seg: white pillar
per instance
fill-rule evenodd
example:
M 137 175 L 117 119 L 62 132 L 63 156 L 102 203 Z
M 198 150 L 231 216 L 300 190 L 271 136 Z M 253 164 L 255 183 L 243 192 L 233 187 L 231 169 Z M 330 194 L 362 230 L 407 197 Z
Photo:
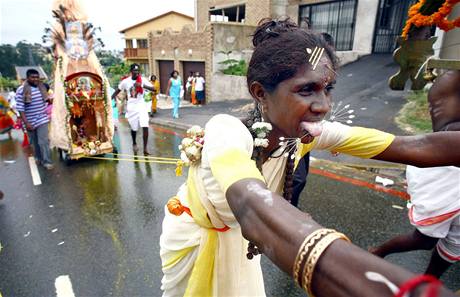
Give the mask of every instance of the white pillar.
M 379 4 L 380 0 L 359 0 L 358 2 L 356 14 L 356 19 L 354 35 L 353 50 L 361 54 L 370 54 L 372 51 L 372 46 L 375 27 L 378 11 Z
M 436 28 L 435 36 L 437 37 L 437 41 L 434 43 L 433 47 L 434 51 L 434 55 L 436 58 L 440 58 L 441 49 L 443 45 L 444 41 L 445 32 L 442 30 L 438 28 Z

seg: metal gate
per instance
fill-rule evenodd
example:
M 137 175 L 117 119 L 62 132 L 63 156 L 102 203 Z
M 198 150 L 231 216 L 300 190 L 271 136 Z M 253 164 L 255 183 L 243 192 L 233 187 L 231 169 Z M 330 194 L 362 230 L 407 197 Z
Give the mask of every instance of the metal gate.
M 418 0 L 380 0 L 379 9 L 374 36 L 373 49 L 373 53 L 391 53 L 397 48 L 397 39 L 400 35 L 405 24 L 407 17 L 409 7 Z
M 166 93 L 168 83 L 171 76 L 170 75 L 174 69 L 174 61 L 168 60 L 158 60 L 159 72 L 159 76 L 161 93 L 164 94 Z
M 325 32 L 331 35 L 334 39 L 336 49 L 340 51 L 348 50 L 352 50 L 356 15 L 357 0 L 341 0 L 330 2 L 300 6 L 299 11 L 299 24 L 308 24 L 311 29 L 320 32 Z
M 205 62 L 191 61 L 183 61 L 183 78 L 184 90 L 187 82 L 187 79 L 192 71 L 194 74 L 195 72 L 199 72 L 202 77 L 206 79 L 205 66 Z M 187 93 L 186 98 L 186 99 L 190 101 L 190 99 Z

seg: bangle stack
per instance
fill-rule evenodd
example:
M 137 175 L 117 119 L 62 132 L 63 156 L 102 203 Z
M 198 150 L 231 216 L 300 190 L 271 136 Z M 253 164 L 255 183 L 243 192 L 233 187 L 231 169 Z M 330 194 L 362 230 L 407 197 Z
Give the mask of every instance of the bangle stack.
M 350 240 L 343 234 L 332 229 L 323 228 L 315 231 L 306 237 L 300 247 L 295 260 L 293 268 L 293 277 L 296 283 L 308 293 L 308 296 L 313 296 L 311 286 L 314 270 L 321 256 L 330 245 L 337 239 L 342 239 L 350 242 Z M 299 272 L 302 271 L 302 274 L 299 279 Z

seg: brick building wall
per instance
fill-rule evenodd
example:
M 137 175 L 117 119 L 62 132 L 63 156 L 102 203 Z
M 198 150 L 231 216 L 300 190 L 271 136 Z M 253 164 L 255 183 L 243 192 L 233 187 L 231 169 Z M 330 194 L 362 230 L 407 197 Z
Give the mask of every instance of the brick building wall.
M 187 78 L 183 71 L 183 66 L 182 62 L 192 61 L 205 63 L 205 78 L 206 82 L 211 82 L 210 76 L 212 72 L 212 26 L 206 26 L 202 32 L 194 32 L 193 27 L 187 26 L 179 33 L 175 33 L 170 30 L 165 30 L 160 34 L 156 34 L 152 32 L 149 35 L 149 61 L 151 72 L 159 78 L 159 65 L 158 61 L 165 60 L 169 60 L 174 61 L 174 68 L 178 70 L 183 80 Z M 206 90 L 206 95 L 209 99 L 208 91 L 212 85 L 207 83 Z
M 211 7 L 227 7 L 245 4 L 245 25 L 257 25 L 260 19 L 272 16 L 271 15 L 271 9 L 272 1 L 281 1 L 279 0 L 248 0 L 244 1 L 238 0 L 195 0 L 196 10 L 197 16 L 196 14 L 197 31 L 203 30 L 209 21 L 209 11 Z M 283 1 L 288 1 L 286 0 L 280 0 Z

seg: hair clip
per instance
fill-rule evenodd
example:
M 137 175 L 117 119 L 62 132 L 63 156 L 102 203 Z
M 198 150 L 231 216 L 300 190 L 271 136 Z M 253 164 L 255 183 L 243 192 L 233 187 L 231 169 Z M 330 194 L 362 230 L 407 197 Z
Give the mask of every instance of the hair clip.
M 312 50 L 310 48 L 306 48 L 307 54 L 311 55 L 310 56 L 308 62 L 312 64 L 313 68 L 313 70 L 315 70 L 318 64 L 321 59 L 324 52 L 324 48 L 320 48 L 316 47 Z
M 272 31 L 270 27 L 269 27 L 265 29 L 266 33 L 273 37 L 275 37 L 279 36 L 279 33 L 274 31 Z

